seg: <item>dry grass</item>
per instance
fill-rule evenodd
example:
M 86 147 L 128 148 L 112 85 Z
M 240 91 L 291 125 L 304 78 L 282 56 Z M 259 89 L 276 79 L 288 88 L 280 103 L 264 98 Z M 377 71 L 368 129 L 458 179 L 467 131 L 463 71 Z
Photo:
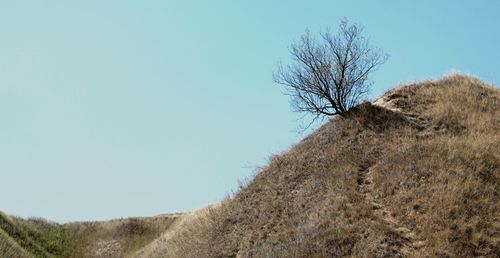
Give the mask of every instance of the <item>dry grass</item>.
M 233 197 L 225 200 L 219 205 L 190 213 L 159 217 L 122 219 L 105 222 L 89 222 L 60 225 L 40 220 L 24 220 L 0 214 L 0 257 L 165 257 L 451 257 L 498 257 L 500 250 L 500 91 L 474 78 L 455 74 L 437 80 L 405 85 L 390 91 L 373 104 L 365 103 L 351 110 L 346 118 L 335 118 L 285 153 L 271 157 L 268 166 L 263 169 Z
M 500 190 L 499 162 L 500 158 L 500 92 L 472 77 L 452 75 L 439 80 L 404 86 L 389 92 L 377 102 L 381 107 L 367 103 L 352 110 L 346 119 L 334 119 L 287 152 L 272 157 L 269 165 L 258 174 L 251 183 L 200 220 L 189 230 L 177 235 L 167 243 L 175 251 L 169 257 L 332 257 L 348 256 L 363 257 L 391 257 L 395 256 L 418 257 L 496 256 L 500 251 L 500 205 L 498 201 Z
M 198 234 L 204 232 L 203 231 L 207 216 L 211 212 L 218 209 L 218 205 L 211 205 L 188 213 L 178 215 L 178 219 L 165 231 L 163 232 L 161 236 L 156 239 L 149 244 L 134 253 L 133 257 L 167 257 L 177 253 L 183 253 L 184 251 L 175 249 L 180 245 L 176 245 L 176 242 L 172 239 L 178 239 L 178 236 L 183 235 L 187 235 L 193 240 L 198 240 L 203 241 L 196 243 L 197 247 L 207 243 L 202 235 Z
M 135 257 L 134 253 L 158 237 L 172 225 L 179 217 L 173 215 L 164 216 L 137 218 L 118 219 L 109 221 L 97 222 L 86 222 L 72 223 L 64 225 L 65 229 L 79 244 L 72 252 L 72 257 Z

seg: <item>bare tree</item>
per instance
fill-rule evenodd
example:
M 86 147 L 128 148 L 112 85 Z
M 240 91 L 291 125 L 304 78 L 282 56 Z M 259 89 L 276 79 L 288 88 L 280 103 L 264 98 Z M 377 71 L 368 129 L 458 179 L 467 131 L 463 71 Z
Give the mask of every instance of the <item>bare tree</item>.
M 312 37 L 308 31 L 300 38 L 299 42 L 291 44 L 290 51 L 294 63 L 285 67 L 280 63 L 274 77 L 274 81 L 285 86 L 286 94 L 291 96 L 291 102 L 295 111 L 312 113 L 317 117 L 324 116 L 343 115 L 352 107 L 358 104 L 369 90 L 373 82 L 369 80 L 369 74 L 386 61 L 388 57 L 381 49 L 372 47 L 366 38 L 362 36 L 363 27 L 355 24 L 350 25 L 345 20 L 340 23 L 339 32 L 334 35 L 328 28 L 325 33 L 320 33 L 321 37 L 319 41 Z

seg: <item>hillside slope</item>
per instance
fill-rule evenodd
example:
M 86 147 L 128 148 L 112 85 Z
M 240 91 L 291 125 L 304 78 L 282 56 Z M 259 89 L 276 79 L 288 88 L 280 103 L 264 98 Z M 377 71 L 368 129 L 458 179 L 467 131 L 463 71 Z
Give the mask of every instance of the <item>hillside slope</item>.
M 183 217 L 183 213 L 151 217 L 116 219 L 108 221 L 70 223 L 63 225 L 67 233 L 75 239 L 78 244 L 71 253 L 72 257 L 103 257 L 136 257 L 134 253 L 158 237 L 176 223 L 176 221 Z
M 218 204 L 188 213 L 144 218 L 119 219 L 102 222 L 81 222 L 60 225 L 40 219 L 20 219 L 0 212 L 0 257 L 287 257 L 497 257 L 500 252 L 500 131 L 500 90 L 468 76 L 451 75 L 438 80 L 405 85 L 390 91 L 373 103 L 366 103 L 354 108 L 344 117 L 336 117 L 286 152 L 272 156 L 268 165 L 256 174 L 255 178 L 231 197 Z
M 42 219 L 23 219 L 0 213 L 0 257 L 18 258 L 39 257 L 71 257 L 75 258 L 122 257 L 137 257 L 134 253 L 157 238 L 179 219 L 183 217 L 183 214 L 175 214 L 152 217 L 117 219 L 106 221 L 68 223 L 63 225 L 46 221 Z
M 30 257 L 29 253 L 28 253 L 18 244 L 4 231 L 0 229 L 0 257 L 24 258 L 29 257 Z
M 76 243 L 65 231 L 62 226 L 55 223 L 51 223 L 41 219 L 34 219 L 26 220 L 10 216 L 0 212 L 0 257 L 69 257 L 71 251 L 74 247 Z
M 338 116 L 285 153 L 273 156 L 268 166 L 261 171 L 231 199 L 227 200 L 165 243 L 161 256 L 176 257 L 332 257 L 350 256 L 361 257 L 464 257 L 479 256 L 494 257 L 500 253 L 500 133 L 500 91 L 474 78 L 460 75 L 451 75 L 438 80 L 406 85 L 390 91 L 373 104 L 365 103 L 351 110 L 345 119 Z

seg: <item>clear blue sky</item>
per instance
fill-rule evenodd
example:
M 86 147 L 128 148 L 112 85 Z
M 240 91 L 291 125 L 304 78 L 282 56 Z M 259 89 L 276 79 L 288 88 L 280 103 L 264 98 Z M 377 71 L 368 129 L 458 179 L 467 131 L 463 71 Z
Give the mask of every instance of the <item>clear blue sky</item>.
M 376 83 L 371 95 L 372 99 L 402 82 L 438 77 L 454 69 L 473 74 L 494 84 L 500 79 L 500 1 L 181 1 L 174 1 L 1 1 L 0 12 L 0 209 L 14 215 L 44 217 L 59 222 L 145 215 L 189 210 L 219 201 L 237 187 L 237 181 L 251 175 L 254 167 L 264 165 L 268 156 L 285 150 L 305 136 L 297 133 L 299 115 L 291 112 L 287 98 L 281 94 L 281 88 L 272 82 L 272 73 L 279 59 L 288 60 L 287 46 L 308 28 L 314 33 L 328 26 L 335 28 L 343 17 L 363 25 L 372 43 L 384 49 L 392 57 L 372 76 Z

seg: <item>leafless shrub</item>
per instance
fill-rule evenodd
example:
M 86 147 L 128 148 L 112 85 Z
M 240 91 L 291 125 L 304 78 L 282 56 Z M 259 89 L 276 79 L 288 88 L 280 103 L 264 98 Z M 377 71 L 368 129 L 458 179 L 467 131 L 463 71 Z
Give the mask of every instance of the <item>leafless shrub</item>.
M 373 82 L 369 80 L 369 74 L 386 61 L 388 57 L 381 49 L 373 47 L 369 44 L 368 39 L 362 36 L 363 28 L 356 24 L 350 25 L 344 20 L 340 25 L 338 34 L 334 34 L 329 30 L 321 34 L 321 40 L 315 39 L 308 31 L 300 38 L 299 42 L 291 45 L 290 52 L 293 59 L 293 65 L 284 66 L 280 63 L 274 75 L 275 82 L 285 86 L 286 94 L 291 97 L 291 103 L 295 111 L 315 114 L 316 118 L 323 116 L 343 115 L 352 107 L 358 104 L 369 90 Z

